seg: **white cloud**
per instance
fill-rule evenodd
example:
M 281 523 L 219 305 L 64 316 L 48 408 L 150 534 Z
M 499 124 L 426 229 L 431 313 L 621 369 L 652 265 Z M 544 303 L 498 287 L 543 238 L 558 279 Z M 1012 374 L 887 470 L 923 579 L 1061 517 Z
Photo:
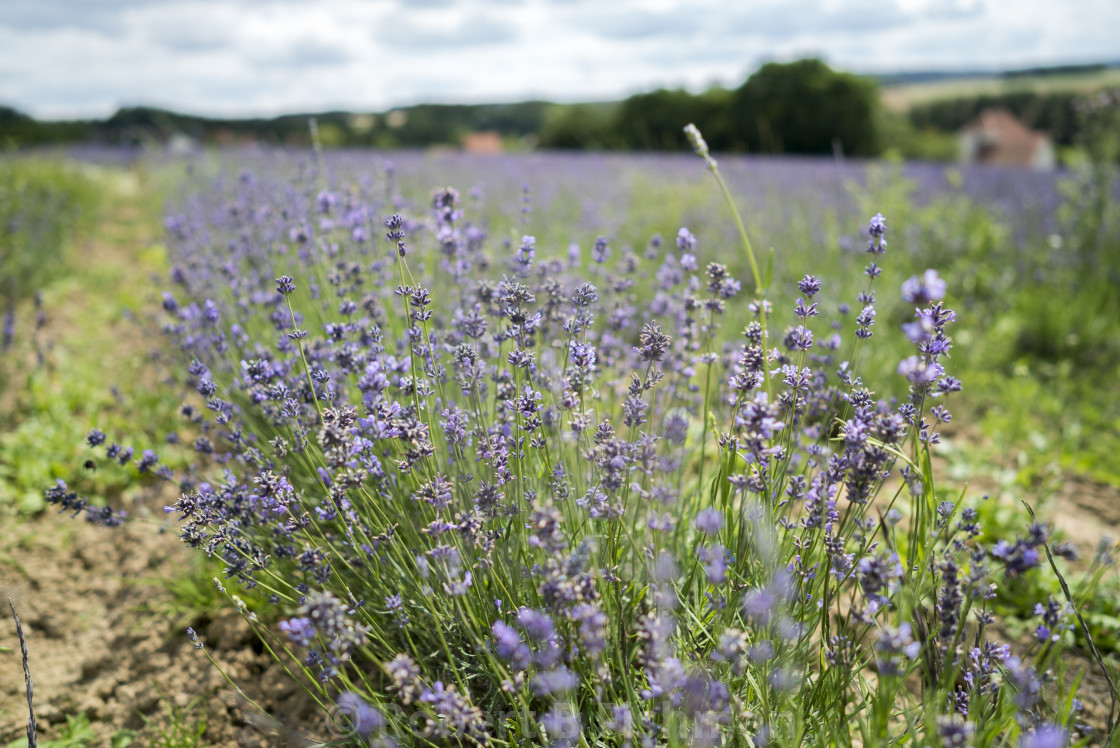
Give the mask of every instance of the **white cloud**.
M 727 0 L 611 0 L 321 0 L 315 3 L 275 0 L 8 0 L 0 21 L 0 101 L 40 116 L 104 116 L 123 104 L 147 103 L 206 114 L 264 114 L 332 108 L 375 110 L 418 101 L 507 101 L 533 97 L 567 101 L 618 97 L 658 85 L 702 87 L 716 80 L 734 86 L 760 61 L 817 53 L 839 68 L 869 71 L 930 68 L 991 68 L 1120 59 L 1120 4 L 1112 0 L 1019 0 L 759 0 L 744 4 Z

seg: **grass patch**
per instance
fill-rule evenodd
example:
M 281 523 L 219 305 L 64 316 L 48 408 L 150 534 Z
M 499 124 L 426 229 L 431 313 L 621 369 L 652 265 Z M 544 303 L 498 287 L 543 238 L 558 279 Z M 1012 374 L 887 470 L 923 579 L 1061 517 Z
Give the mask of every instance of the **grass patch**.
M 145 289 L 149 276 L 166 272 L 165 251 L 152 240 L 160 231 L 152 196 L 141 199 L 147 189 L 137 172 L 107 170 L 78 175 L 78 170 L 27 162 L 18 167 L 57 188 L 58 194 L 68 194 L 73 182 L 99 196 L 96 223 L 82 212 L 83 233 L 60 231 L 78 220 L 62 212 L 53 227 L 57 253 L 42 261 L 32 241 L 7 247 L 24 258 L 15 266 L 25 269 L 21 284 L 42 282 L 35 304 L 10 296 L 20 317 L 37 320 L 23 327 L 27 334 L 17 336 L 0 365 L 0 377 L 7 380 L 0 407 L 0 511 L 39 512 L 43 507 L 42 491 L 60 477 L 72 477 L 77 467 L 87 464 L 77 484 L 100 497 L 118 497 L 129 488 L 151 480 L 139 477 L 134 465 L 124 466 L 98 458 L 84 443 L 85 435 L 96 426 L 110 435 L 134 432 L 133 423 L 142 422 L 149 443 L 158 443 L 178 424 L 176 403 L 155 394 L 156 370 L 150 361 L 147 341 L 153 334 L 147 311 L 156 303 Z M 38 194 L 29 188 L 20 193 L 26 201 Z M 82 264 L 73 261 L 80 245 Z M 87 202 L 73 209 L 89 210 Z M 49 273 L 31 269 L 47 266 Z

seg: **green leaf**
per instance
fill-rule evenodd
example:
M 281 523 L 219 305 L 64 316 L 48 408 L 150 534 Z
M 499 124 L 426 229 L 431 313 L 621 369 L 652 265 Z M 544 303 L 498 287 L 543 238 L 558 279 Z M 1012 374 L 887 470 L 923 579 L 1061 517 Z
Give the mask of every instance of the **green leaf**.
M 112 735 L 110 739 L 111 748 L 127 748 L 132 745 L 138 735 L 137 731 L 131 730 L 119 730 Z

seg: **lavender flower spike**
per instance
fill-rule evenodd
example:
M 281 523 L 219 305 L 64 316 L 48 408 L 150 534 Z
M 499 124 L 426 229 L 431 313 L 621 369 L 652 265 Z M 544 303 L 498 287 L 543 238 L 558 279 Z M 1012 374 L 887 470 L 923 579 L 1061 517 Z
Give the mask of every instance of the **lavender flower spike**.
M 711 169 L 715 169 L 717 164 L 715 160 L 711 157 L 708 145 L 697 127 L 692 123 L 688 123 L 683 130 L 693 149 L 696 154 L 704 159 Z

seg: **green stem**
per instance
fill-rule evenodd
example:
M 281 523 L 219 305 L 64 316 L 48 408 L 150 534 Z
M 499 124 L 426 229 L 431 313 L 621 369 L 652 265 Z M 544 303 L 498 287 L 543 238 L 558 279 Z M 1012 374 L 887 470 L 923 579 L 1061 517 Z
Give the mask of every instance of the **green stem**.
M 715 160 L 710 160 L 709 166 L 729 207 L 750 264 L 755 285 L 756 295 L 765 296 L 767 290 L 765 286 L 748 236 L 743 221 L 728 187 L 719 170 Z

